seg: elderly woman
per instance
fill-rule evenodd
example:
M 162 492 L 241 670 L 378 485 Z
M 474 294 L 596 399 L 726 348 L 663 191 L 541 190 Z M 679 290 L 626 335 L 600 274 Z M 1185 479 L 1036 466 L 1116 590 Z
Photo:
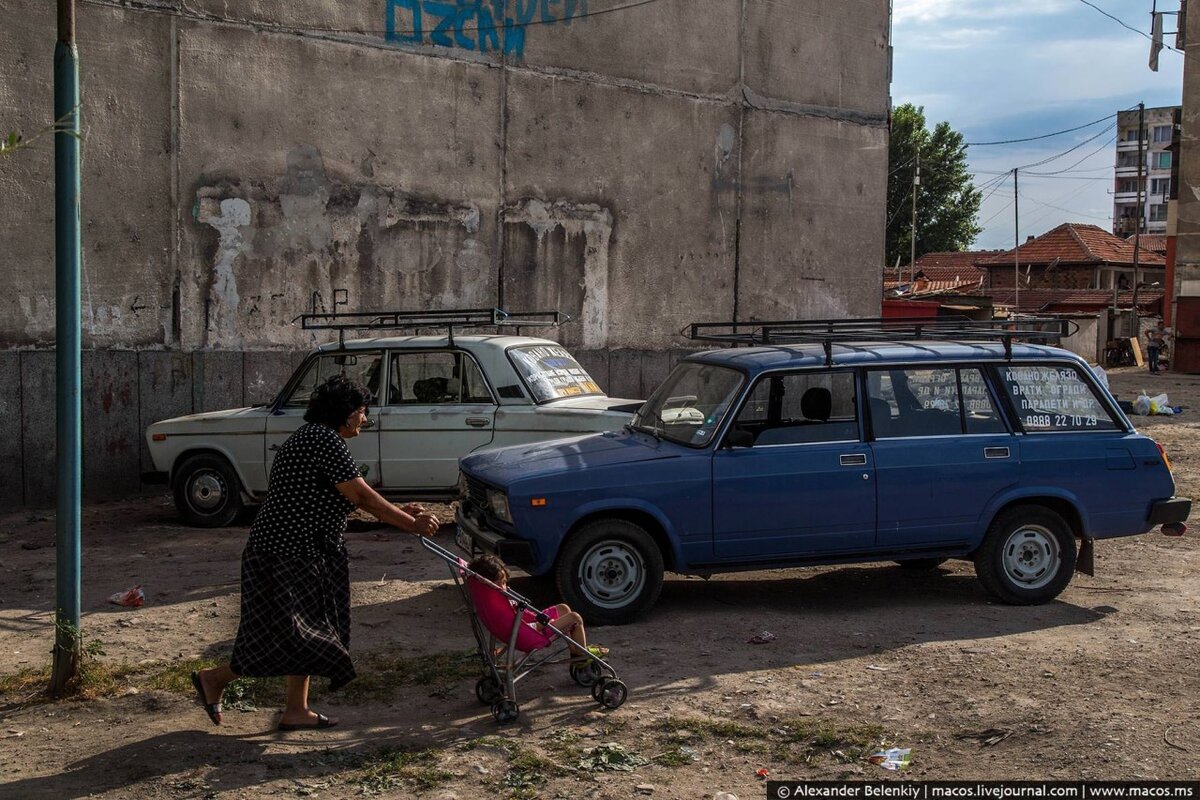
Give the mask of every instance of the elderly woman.
M 242 557 L 240 622 L 230 663 L 191 674 L 199 701 L 214 724 L 221 724 L 221 697 L 227 685 L 240 676 L 287 676 L 287 701 L 278 729 L 291 730 L 332 727 L 337 721 L 308 708 L 310 675 L 327 676 L 334 691 L 356 677 L 349 653 L 350 625 L 350 590 L 348 560 L 343 537 L 348 512 L 357 506 L 399 529 L 422 536 L 433 535 L 439 522 L 418 506 L 395 507 L 372 489 L 361 476 L 345 441 L 358 435 L 367 417 L 371 395 L 365 388 L 338 374 L 319 386 L 311 397 L 304 424 L 281 445 L 271 469 L 266 500 L 256 516 Z

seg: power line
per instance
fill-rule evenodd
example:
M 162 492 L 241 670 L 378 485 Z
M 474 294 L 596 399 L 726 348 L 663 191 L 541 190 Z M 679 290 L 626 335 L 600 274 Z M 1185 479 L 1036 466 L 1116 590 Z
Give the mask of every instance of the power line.
M 971 147 L 1003 145 L 1027 142 L 1048 138 L 1084 129 L 1116 117 L 1115 113 L 1102 118 L 1079 126 L 1050 133 L 1025 138 L 995 141 L 991 142 L 972 142 L 964 143 L 964 146 Z

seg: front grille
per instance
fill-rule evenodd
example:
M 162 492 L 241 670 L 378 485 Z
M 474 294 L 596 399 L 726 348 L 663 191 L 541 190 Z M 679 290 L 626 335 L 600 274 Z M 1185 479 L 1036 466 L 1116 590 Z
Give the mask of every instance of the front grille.
M 487 510 L 488 506 L 487 495 L 487 486 L 480 481 L 470 476 L 466 476 L 467 501 L 481 509 Z

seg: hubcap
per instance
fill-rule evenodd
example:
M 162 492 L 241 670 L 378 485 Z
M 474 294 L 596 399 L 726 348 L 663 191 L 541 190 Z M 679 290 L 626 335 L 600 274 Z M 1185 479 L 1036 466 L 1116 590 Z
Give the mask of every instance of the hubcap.
M 1003 550 L 1003 565 L 1006 575 L 1015 583 L 1024 588 L 1033 589 L 1040 588 L 1050 582 L 1057 574 L 1061 556 L 1057 539 L 1047 528 L 1035 525 L 1023 525 L 1009 535 Z
M 226 491 L 224 483 L 220 476 L 211 472 L 203 472 L 193 477 L 189 485 L 188 495 L 191 505 L 199 511 L 211 511 L 220 507 L 224 500 Z
M 626 605 L 640 594 L 646 582 L 646 568 L 640 553 L 623 542 L 605 541 L 596 544 L 586 551 L 579 564 L 578 577 L 580 588 L 588 600 L 598 606 L 606 608 L 619 608 Z

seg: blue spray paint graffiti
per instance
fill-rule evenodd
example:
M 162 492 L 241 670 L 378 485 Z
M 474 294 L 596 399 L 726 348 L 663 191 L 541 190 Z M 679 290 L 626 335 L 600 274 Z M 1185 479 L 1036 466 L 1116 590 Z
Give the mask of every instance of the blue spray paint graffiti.
M 571 20 L 588 16 L 588 0 L 386 0 L 386 36 L 388 41 L 410 44 L 423 44 L 524 56 L 526 31 L 533 27 L 561 24 L 570 25 Z

